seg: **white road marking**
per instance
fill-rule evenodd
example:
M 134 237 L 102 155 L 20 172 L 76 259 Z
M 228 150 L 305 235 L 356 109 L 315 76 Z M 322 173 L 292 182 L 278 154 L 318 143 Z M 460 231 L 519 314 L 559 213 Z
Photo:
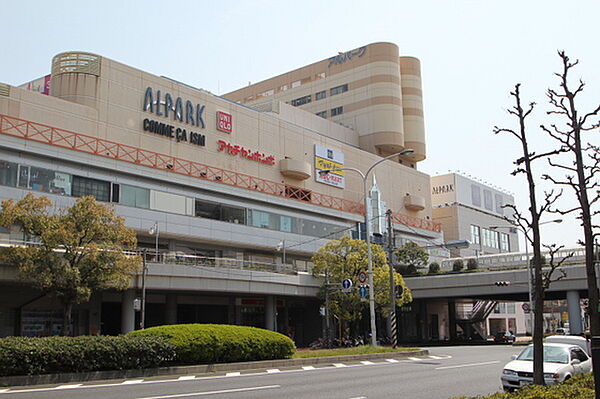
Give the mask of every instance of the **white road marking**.
M 302 369 L 305 370 L 315 370 L 315 367 L 313 366 L 303 366 Z
M 414 361 L 421 361 L 424 359 L 413 357 L 408 357 L 409 360 Z
M 121 384 L 123 385 L 134 384 L 138 384 L 143 382 L 145 380 L 141 379 L 138 379 L 134 380 L 127 380 L 122 382 Z
M 386 359 L 387 362 L 392 363 L 398 363 L 399 361 L 395 359 Z
M 282 371 L 279 369 L 267 369 L 266 372 L 269 373 L 278 373 Z
M 333 366 L 337 368 L 348 367 L 347 365 L 340 363 L 333 363 Z
M 362 361 L 360 362 L 364 365 L 373 365 L 374 363 L 370 361 Z
M 230 372 L 225 374 L 227 375 L 225 376 L 229 377 L 240 376 L 241 374 L 241 372 Z
M 361 397 L 357 397 L 349 398 L 350 399 L 367 399 L 367 397 L 363 396 L 359 396 Z
M 489 361 L 491 362 L 474 363 L 466 364 L 451 366 L 446 366 L 434 368 L 437 370 L 449 369 L 458 368 L 470 367 L 477 366 L 495 364 L 500 363 L 500 361 Z
M 54 388 L 55 389 L 70 389 L 77 388 L 83 385 L 84 384 L 72 384 L 68 385 L 61 385 Z
M 191 380 L 195 379 L 195 376 L 182 376 L 178 377 L 179 382 L 180 381 L 185 380 Z
M 438 360 L 443 359 L 443 357 L 430 355 L 429 357 L 432 359 Z
M 0 393 L 8 392 L 10 390 L 8 389 L 0 389 Z
M 163 396 L 145 397 L 137 398 L 140 399 L 165 399 L 186 397 L 211 395 L 225 393 L 229 393 L 242 392 L 272 389 L 280 388 L 280 385 L 271 385 L 269 386 L 262 386 L 242 388 L 230 389 L 214 391 L 197 392 L 180 394 L 168 395 Z

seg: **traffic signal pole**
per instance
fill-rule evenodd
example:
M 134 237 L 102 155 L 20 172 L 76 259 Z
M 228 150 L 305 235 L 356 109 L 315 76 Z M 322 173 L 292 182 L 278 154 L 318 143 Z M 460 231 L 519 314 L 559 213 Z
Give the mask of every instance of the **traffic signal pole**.
M 390 337 L 393 348 L 397 347 L 397 331 L 396 308 L 396 288 L 394 276 L 394 269 L 392 264 L 393 254 L 393 240 L 392 217 L 392 212 L 389 208 L 386 212 L 387 222 L 387 226 L 388 244 L 387 248 L 388 252 L 388 260 L 390 280 L 390 312 L 389 316 L 390 320 Z

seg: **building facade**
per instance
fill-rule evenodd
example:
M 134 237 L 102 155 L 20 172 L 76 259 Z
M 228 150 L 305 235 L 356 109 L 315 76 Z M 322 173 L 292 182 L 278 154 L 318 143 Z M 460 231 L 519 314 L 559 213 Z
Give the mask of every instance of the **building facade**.
M 431 181 L 432 214 L 435 221 L 441 224 L 446 240 L 468 240 L 470 244 L 469 248 L 452 250 L 452 255 L 456 257 L 468 257 L 505 252 L 519 252 L 517 231 L 505 218 L 511 218 L 513 211 L 504 205 L 514 205 L 514 197 L 508 193 L 457 173 L 451 173 L 442 175 L 432 176 Z
M 303 346 L 321 334 L 320 303 L 316 296 L 320 281 L 311 275 L 311 255 L 329 240 L 357 230 L 364 219 L 362 178 L 346 170 L 322 176 L 317 171 L 334 167 L 349 167 L 365 171 L 383 156 L 411 146 L 414 155 L 384 162 L 375 169 L 379 195 L 393 214 L 393 227 L 398 241 L 441 242 L 441 226 L 432 220 L 429 176 L 417 170 L 415 164 L 425 156 L 422 114 L 418 116 L 418 61 L 400 59 L 396 45 L 376 43 L 354 51 L 342 61 L 325 60 L 308 67 L 317 83 L 290 81 L 288 92 L 326 88 L 326 107 L 344 107 L 344 112 L 327 119 L 282 97 L 268 106 L 238 101 L 234 93 L 221 97 L 165 77 L 156 76 L 96 54 L 77 52 L 62 53 L 53 58 L 51 75 L 18 87 L 0 83 L 0 199 L 18 199 L 30 192 L 47 196 L 60 208 L 73 204 L 77 196 L 90 195 L 112 206 L 138 234 L 139 246 L 155 256 L 148 261 L 146 326 L 169 323 L 206 322 L 252 325 L 280 331 L 294 337 Z M 14 270 L 0 265 L 0 335 L 43 335 L 55 333 L 62 322 L 60 308 L 52 298 L 42 296 L 17 277 Z M 81 334 L 126 332 L 137 328 L 139 316 L 134 309 L 134 301 L 140 294 L 140 276 L 133 276 L 130 289 L 123 292 L 101 292 L 75 310 L 75 331 Z M 6 246 L 25 239 L 15 228 L 0 230 L 0 239 Z M 381 94 L 369 99 L 362 98 L 364 90 Z

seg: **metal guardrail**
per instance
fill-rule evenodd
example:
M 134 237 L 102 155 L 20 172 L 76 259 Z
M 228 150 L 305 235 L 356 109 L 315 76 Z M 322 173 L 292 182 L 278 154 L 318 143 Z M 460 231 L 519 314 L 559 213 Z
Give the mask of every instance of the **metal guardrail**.
M 465 265 L 469 259 L 475 259 L 478 264 L 478 268 L 496 271 L 506 269 L 515 269 L 527 267 L 527 254 L 519 252 L 513 252 L 511 253 L 504 253 L 488 255 L 482 255 L 478 257 L 461 257 L 445 259 L 441 263 L 442 270 L 451 270 L 455 261 L 462 260 Z M 566 257 L 570 257 L 562 265 L 580 264 L 585 258 L 585 248 L 581 247 L 565 248 L 558 251 L 555 255 L 555 259 L 558 261 Z M 549 259 L 549 251 L 542 251 L 542 255 Z M 533 256 L 530 252 L 529 259 Z

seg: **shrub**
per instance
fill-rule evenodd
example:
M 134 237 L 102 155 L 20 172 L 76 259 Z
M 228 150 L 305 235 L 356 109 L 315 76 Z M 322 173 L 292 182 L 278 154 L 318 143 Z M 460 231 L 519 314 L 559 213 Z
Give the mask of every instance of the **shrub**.
M 41 338 L 19 337 L 9 337 L 0 339 L 0 376 L 41 374 L 108 370 L 137 369 L 157 367 L 172 361 L 175 356 L 175 349 L 172 344 L 160 337 L 136 337 L 120 336 L 116 337 L 102 336 L 82 336 L 78 337 L 45 337 Z
M 429 269 L 428 273 L 431 274 L 436 274 L 440 272 L 440 265 L 436 262 L 434 262 L 429 265 Z
M 473 258 L 469 258 L 467 262 L 467 269 L 470 270 L 474 270 L 478 269 L 478 263 L 477 259 Z
M 184 324 L 180 325 L 169 325 L 154 327 L 129 333 L 128 336 L 155 336 L 165 338 L 175 346 L 177 355 L 177 364 L 191 364 L 248 361 L 288 358 L 294 353 L 295 347 L 293 342 L 289 337 L 272 331 L 251 327 L 228 325 L 202 324 Z
M 460 271 L 464 268 L 464 264 L 462 260 L 459 259 L 453 262 L 453 271 Z

